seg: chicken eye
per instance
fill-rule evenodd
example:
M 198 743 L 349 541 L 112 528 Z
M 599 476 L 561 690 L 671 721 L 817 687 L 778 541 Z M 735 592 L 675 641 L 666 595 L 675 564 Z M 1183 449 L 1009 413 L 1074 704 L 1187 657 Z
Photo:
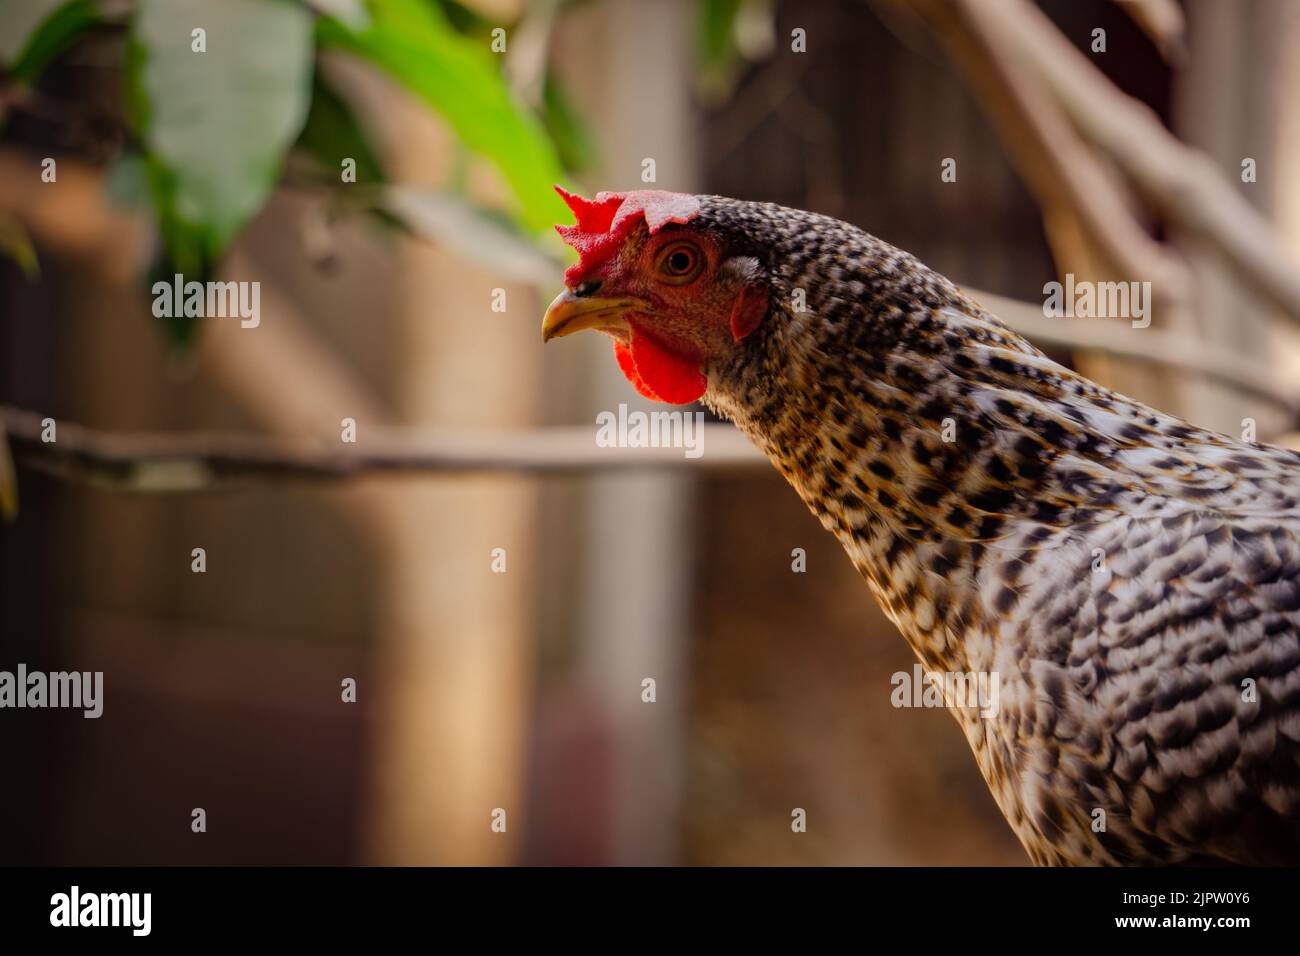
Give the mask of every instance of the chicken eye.
M 703 262 L 703 257 L 698 248 L 688 242 L 678 242 L 666 247 L 659 255 L 659 270 L 668 283 L 683 284 L 694 279 L 698 274 Z

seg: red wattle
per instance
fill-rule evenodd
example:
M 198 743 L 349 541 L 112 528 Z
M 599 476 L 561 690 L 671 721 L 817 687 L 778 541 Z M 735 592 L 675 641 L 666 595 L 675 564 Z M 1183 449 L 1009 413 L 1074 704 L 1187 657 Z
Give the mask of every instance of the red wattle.
M 615 354 L 620 368 L 639 393 L 650 399 L 671 404 L 688 404 L 700 398 L 707 388 L 707 379 L 700 370 L 698 360 L 668 350 L 647 335 L 633 327 L 630 348 L 616 341 Z
M 614 340 L 615 357 L 620 369 L 628 380 L 642 396 L 655 401 L 661 401 L 658 395 L 651 391 L 638 374 L 631 349 L 620 341 Z

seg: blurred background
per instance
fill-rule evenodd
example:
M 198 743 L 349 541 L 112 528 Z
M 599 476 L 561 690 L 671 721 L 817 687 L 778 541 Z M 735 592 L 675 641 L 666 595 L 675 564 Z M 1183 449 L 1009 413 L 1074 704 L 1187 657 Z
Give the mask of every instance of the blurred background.
M 596 335 L 542 349 L 539 320 L 570 256 L 548 227 L 570 219 L 550 184 L 582 190 L 658 188 L 774 201 L 841 217 L 907 250 L 960 283 L 1057 358 L 1125 392 L 1218 430 L 1292 444 L 1300 398 L 1300 280 L 1294 267 L 1300 219 L 1300 3 L 1295 0 L 842 0 L 588 0 L 6 0 L 0 8 L 0 471 L 0 669 L 104 671 L 104 717 L 85 721 L 77 711 L 0 710 L 0 864 L 1024 864 L 955 724 L 943 711 L 892 708 L 890 677 L 914 660 L 840 550 L 775 472 L 716 425 L 701 457 L 628 468 L 621 449 L 594 450 L 597 413 L 643 406 Z M 359 442 L 478 454 L 473 469 L 427 461 L 403 474 L 307 481 L 256 472 L 231 483 L 205 473 L 164 494 L 148 469 L 96 462 L 114 435 L 239 435 L 333 448 L 350 417 Z M 1152 282 L 1154 322 L 1043 318 L 1044 284 L 1069 272 L 1079 279 Z M 260 283 L 261 322 L 154 317 L 152 281 L 173 275 Z M 58 459 L 31 431 L 47 415 L 70 452 Z M 191 832 L 192 809 L 206 810 L 207 833 Z M 807 832 L 792 832 L 793 809 L 807 811 Z

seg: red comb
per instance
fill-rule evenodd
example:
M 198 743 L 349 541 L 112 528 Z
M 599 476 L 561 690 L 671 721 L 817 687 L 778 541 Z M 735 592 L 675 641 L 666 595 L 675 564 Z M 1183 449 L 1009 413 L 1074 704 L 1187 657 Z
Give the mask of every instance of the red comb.
M 603 233 L 608 231 L 615 213 L 623 200 L 621 194 L 600 194 L 595 201 L 587 200 L 556 185 L 555 189 L 574 214 L 577 222 L 576 227 L 556 226 L 563 236 L 568 231 L 591 233 Z
M 699 213 L 700 205 L 696 197 L 686 194 L 652 190 L 641 190 L 626 192 L 599 192 L 593 201 L 570 193 L 557 185 L 555 189 L 573 212 L 578 223 L 574 226 L 555 226 L 564 241 L 580 253 L 580 261 L 565 272 L 565 282 L 571 285 L 592 268 L 615 254 L 626 235 L 635 225 L 638 217 L 643 217 L 652 235 L 667 223 L 687 223 Z

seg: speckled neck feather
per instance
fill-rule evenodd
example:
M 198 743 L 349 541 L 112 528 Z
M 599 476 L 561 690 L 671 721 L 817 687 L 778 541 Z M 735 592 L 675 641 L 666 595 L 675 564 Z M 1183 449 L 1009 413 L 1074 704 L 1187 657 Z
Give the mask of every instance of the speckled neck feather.
M 827 217 L 771 205 L 702 196 L 698 228 L 716 230 L 734 253 L 757 257 L 772 289 L 772 312 L 726 361 L 709 364 L 706 403 L 750 435 L 840 542 L 926 667 L 935 670 L 999 672 L 1003 712 L 992 721 L 954 707 L 998 802 L 1036 862 L 1047 863 L 1300 860 L 1300 512 L 1300 455 L 1236 441 L 1151 409 L 1057 365 L 915 258 L 849 225 Z M 1242 700 L 1247 678 L 1258 686 L 1258 702 Z M 1104 832 L 1094 831 L 1098 809 L 1111 821 Z

